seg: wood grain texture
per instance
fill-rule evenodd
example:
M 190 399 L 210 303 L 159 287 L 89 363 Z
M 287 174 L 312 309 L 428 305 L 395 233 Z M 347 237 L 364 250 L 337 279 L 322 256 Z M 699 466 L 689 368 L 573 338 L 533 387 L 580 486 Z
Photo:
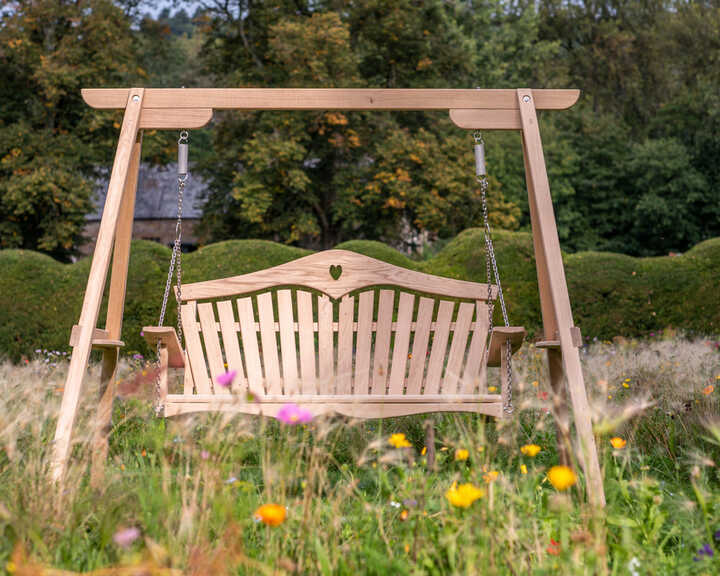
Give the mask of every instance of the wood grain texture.
M 347 295 L 342 298 L 339 307 L 339 321 L 337 351 L 336 394 L 350 394 L 352 389 L 352 369 L 354 349 L 353 344 L 354 332 L 353 328 L 354 304 L 355 298 Z
M 338 89 L 304 88 L 147 88 L 144 107 L 173 109 L 194 108 L 261 110 L 328 110 L 332 109 L 355 110 L 418 110 L 471 109 L 510 110 L 517 109 L 516 91 L 511 89 Z M 124 108 L 128 98 L 129 88 L 86 88 L 81 90 L 83 99 L 91 107 L 103 109 Z M 533 91 L 537 96 L 537 109 L 565 109 L 571 107 L 579 98 L 580 90 L 539 89 Z
M 298 314 L 298 329 L 300 360 L 301 392 L 306 393 L 314 393 L 317 391 L 316 386 L 316 369 L 315 338 L 313 324 L 312 294 L 310 292 L 298 290 L 296 294 Z
M 265 384 L 265 388 L 268 394 L 282 394 L 282 382 L 280 376 L 280 370 L 278 352 L 278 344 L 274 324 L 275 323 L 272 298 L 272 293 L 268 292 L 257 295 L 258 315 L 259 319 L 262 350 L 262 361 L 264 370 Z
M 171 129 L 175 130 L 200 128 L 209 123 L 213 115 L 213 110 L 210 108 L 175 109 L 169 108 L 143 108 L 140 120 L 140 128 L 145 129 Z
M 244 371 L 242 361 L 233 311 L 232 301 L 221 301 L 217 303 L 218 314 L 223 346 L 227 363 L 226 371 L 236 371 L 236 376 L 231 389 L 234 391 L 245 391 L 246 387 Z
M 434 332 L 430 355 L 427 368 L 427 372 L 424 389 L 425 394 L 435 394 L 439 393 L 441 380 L 446 358 L 446 352 L 450 329 L 450 322 L 454 311 L 455 303 L 450 301 L 442 300 L 439 305 L 436 323 L 436 328 Z
M 399 267 L 353 252 L 342 250 L 328 250 L 310 255 L 272 268 L 234 277 L 182 285 L 182 301 L 200 300 L 235 296 L 281 286 L 304 286 L 326 294 L 336 300 L 348 293 L 368 287 L 382 285 L 390 285 L 435 295 L 476 300 L 487 300 L 488 288 L 486 284 L 458 280 L 431 275 Z M 342 266 L 342 273 L 336 281 L 330 274 L 330 266 Z M 496 291 L 493 286 L 491 297 L 496 298 Z
M 459 305 L 457 318 L 455 328 L 453 332 L 452 340 L 448 354 L 444 380 L 442 386 L 442 393 L 455 394 L 458 392 L 458 384 L 461 374 L 466 353 L 469 333 L 475 306 L 473 303 L 464 302 Z
M 292 292 L 286 289 L 277 291 L 278 307 L 278 315 L 283 375 L 282 373 L 283 387 L 285 394 L 294 394 L 298 392 L 299 383 L 298 380 L 298 373 L 297 350 L 294 326 L 294 321 L 292 297 Z
M 262 370 L 254 312 L 251 297 L 237 299 L 238 317 L 242 339 L 242 345 L 248 381 L 248 387 L 251 392 L 255 394 L 265 394 Z
M 182 305 L 181 316 L 184 337 L 186 344 L 186 349 L 192 369 L 194 383 L 199 394 L 208 394 L 213 392 L 211 383 L 208 377 L 205 359 L 198 329 L 198 324 L 196 320 L 197 306 L 195 302 L 192 302 Z
M 415 328 L 409 373 L 406 388 L 408 394 L 420 394 L 422 387 L 427 357 L 427 351 L 435 302 L 432 298 L 421 297 L 419 303 Z
M 218 394 L 230 393 L 229 388 L 218 384 L 218 378 L 226 372 L 216 324 L 215 314 L 212 303 L 199 303 L 197 306 L 205 349 L 205 353 L 207 364 L 209 365 L 214 391 Z
M 318 392 L 323 393 L 329 392 L 334 386 L 334 344 L 333 321 L 333 304 L 329 297 L 325 296 L 317 296 L 318 316 L 318 349 L 319 369 Z
M 372 394 L 378 394 L 382 395 L 386 394 L 386 387 L 388 375 L 391 333 L 395 293 L 391 290 L 380 290 L 379 297 L 375 341 L 373 355 L 373 369 Z
M 452 121 L 457 126 L 464 129 L 483 130 L 517 130 L 521 129 L 521 122 L 518 110 L 493 110 L 471 109 L 452 109 L 448 112 Z
M 397 319 L 388 386 L 388 394 L 402 394 L 406 379 L 406 370 L 408 359 L 408 353 L 410 340 L 413 309 L 415 297 L 411 294 L 403 292 L 400 294 L 397 315 Z
M 463 373 L 461 387 L 461 393 L 469 394 L 475 392 L 483 393 L 485 390 L 486 373 L 485 368 L 485 354 L 487 343 L 487 337 L 489 326 L 489 316 L 488 305 L 484 302 L 476 302 L 475 319 L 472 335 L 465 367 Z
M 142 329 L 143 336 L 151 350 L 155 350 L 157 346 L 158 342 L 160 342 L 167 347 L 168 357 L 168 366 L 171 368 L 182 368 L 185 366 L 184 353 L 180 344 L 175 328 L 168 326 L 147 326 Z
M 374 291 L 366 291 L 359 294 L 358 316 L 356 342 L 356 355 L 355 368 L 354 389 L 356 394 L 368 394 L 370 389 L 370 374 L 374 299 Z

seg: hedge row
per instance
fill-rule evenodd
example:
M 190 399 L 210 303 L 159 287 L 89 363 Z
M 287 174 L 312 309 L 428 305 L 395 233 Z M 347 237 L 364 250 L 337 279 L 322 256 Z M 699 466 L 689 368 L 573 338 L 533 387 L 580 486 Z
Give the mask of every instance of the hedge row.
M 720 237 L 702 243 L 683 255 L 671 257 L 637 258 L 611 253 L 586 252 L 563 256 L 576 323 L 588 337 L 639 336 L 671 326 L 693 334 L 713 335 L 720 332 Z M 69 330 L 78 318 L 90 263 L 88 258 L 73 264 L 62 264 L 42 254 L 21 250 L 0 250 L 0 354 L 15 360 L 32 355 L 36 349 L 67 351 Z M 125 352 L 148 352 L 139 334 L 142 325 L 156 324 L 170 252 L 166 247 L 151 242 L 134 241 L 131 254 L 124 322 Z M 260 240 L 235 240 L 207 246 L 183 258 L 184 278 L 189 282 L 241 274 L 273 266 L 309 254 L 306 250 Z M 540 328 L 540 313 L 531 236 L 525 233 L 496 232 L 496 251 L 512 324 L 525 325 L 532 334 Z M 481 282 L 485 281 L 484 247 L 481 229 L 471 229 L 464 232 L 428 260 L 416 261 L 379 242 L 351 241 L 338 246 L 401 266 L 439 275 Z

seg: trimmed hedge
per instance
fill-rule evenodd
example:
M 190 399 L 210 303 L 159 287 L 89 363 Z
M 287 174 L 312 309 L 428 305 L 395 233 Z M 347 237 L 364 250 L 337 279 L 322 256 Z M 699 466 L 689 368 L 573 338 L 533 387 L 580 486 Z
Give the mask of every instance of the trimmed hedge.
M 683 255 L 671 257 L 637 258 L 611 253 L 585 252 L 564 256 L 575 321 L 586 337 L 639 336 L 671 326 L 692 333 L 710 335 L 720 333 L 720 237 L 702 243 Z M 0 250 L 0 353 L 16 360 L 39 349 L 66 351 L 70 328 L 78 319 L 90 263 L 88 258 L 73 264 L 62 264 L 45 255 L 25 250 Z M 156 243 L 134 240 L 131 254 L 123 335 L 127 353 L 148 351 L 139 333 L 143 325 L 156 323 L 170 254 L 169 249 Z M 309 251 L 261 240 L 235 240 L 210 245 L 183 257 L 184 278 L 188 282 L 231 276 L 269 267 L 307 255 Z M 496 251 L 512 324 L 525 325 L 532 333 L 538 330 L 541 322 L 532 242 L 530 234 L 498 231 L 495 235 Z M 485 281 L 484 246 L 481 229 L 469 229 L 462 233 L 434 256 L 424 261 L 416 261 L 379 242 L 351 241 L 338 246 L 401 266 L 439 275 L 481 282 Z M 173 322 L 174 310 L 171 306 L 168 324 Z

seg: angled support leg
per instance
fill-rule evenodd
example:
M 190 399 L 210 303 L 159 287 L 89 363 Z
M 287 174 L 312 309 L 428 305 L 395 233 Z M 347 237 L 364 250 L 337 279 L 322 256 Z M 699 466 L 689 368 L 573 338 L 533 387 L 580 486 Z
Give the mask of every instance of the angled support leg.
M 138 132 L 144 92 L 142 88 L 133 88 L 129 93 L 102 217 L 84 298 L 82 310 L 79 322 L 79 337 L 74 347 L 66 380 L 54 441 L 51 469 L 51 476 L 54 481 L 61 482 L 64 478 L 71 447 L 72 431 L 79 403 L 82 386 L 91 352 L 93 332 L 97 322 L 111 256 L 116 228 L 133 148 Z
M 121 340 L 123 314 L 134 214 L 135 200 L 141 155 L 142 133 L 139 133 L 133 148 L 126 180 L 115 237 L 106 323 L 105 329 L 109 332 L 109 339 Z M 115 393 L 116 371 L 119 353 L 118 348 L 106 348 L 103 352 L 103 359 L 99 399 L 92 445 L 91 484 L 96 490 L 103 486 L 105 464 L 108 452 L 108 439 L 111 427 L 112 410 Z
M 591 415 L 581 368 L 579 352 L 572 335 L 573 320 L 552 202 L 532 90 L 518 88 L 517 93 L 523 136 L 523 145 L 526 161 L 526 174 L 531 205 L 534 204 L 535 218 L 533 222 L 533 234 L 537 236 L 542 252 L 535 254 L 541 288 L 541 300 L 544 322 L 551 306 L 556 328 L 559 334 L 562 358 L 562 367 L 567 379 L 578 440 L 579 459 L 584 469 L 587 485 L 587 500 L 595 507 L 604 507 L 605 499 L 595 440 L 592 429 Z

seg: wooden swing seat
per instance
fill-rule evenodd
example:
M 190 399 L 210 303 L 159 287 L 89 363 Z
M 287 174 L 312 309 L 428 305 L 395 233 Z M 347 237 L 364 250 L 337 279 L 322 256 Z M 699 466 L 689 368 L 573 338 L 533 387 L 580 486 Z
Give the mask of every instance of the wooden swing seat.
M 496 299 L 496 286 L 444 278 L 401 268 L 349 251 L 331 249 L 265 270 L 229 278 L 181 285 L 181 318 L 186 347 L 183 351 L 173 327 L 146 327 L 142 330 L 149 345 L 161 349 L 160 400 L 165 417 L 203 411 L 223 411 L 274 416 L 284 404 L 293 402 L 316 414 L 335 412 L 354 417 L 375 418 L 434 412 L 475 412 L 501 418 L 508 386 L 504 343 L 510 340 L 513 352 L 521 346 L 525 332 L 521 327 L 495 327 L 488 346 L 488 298 Z M 167 393 L 167 368 L 184 368 L 183 393 Z M 501 393 L 487 393 L 487 367 L 500 366 Z M 229 370 L 237 373 L 230 387 L 219 386 L 217 379 Z

